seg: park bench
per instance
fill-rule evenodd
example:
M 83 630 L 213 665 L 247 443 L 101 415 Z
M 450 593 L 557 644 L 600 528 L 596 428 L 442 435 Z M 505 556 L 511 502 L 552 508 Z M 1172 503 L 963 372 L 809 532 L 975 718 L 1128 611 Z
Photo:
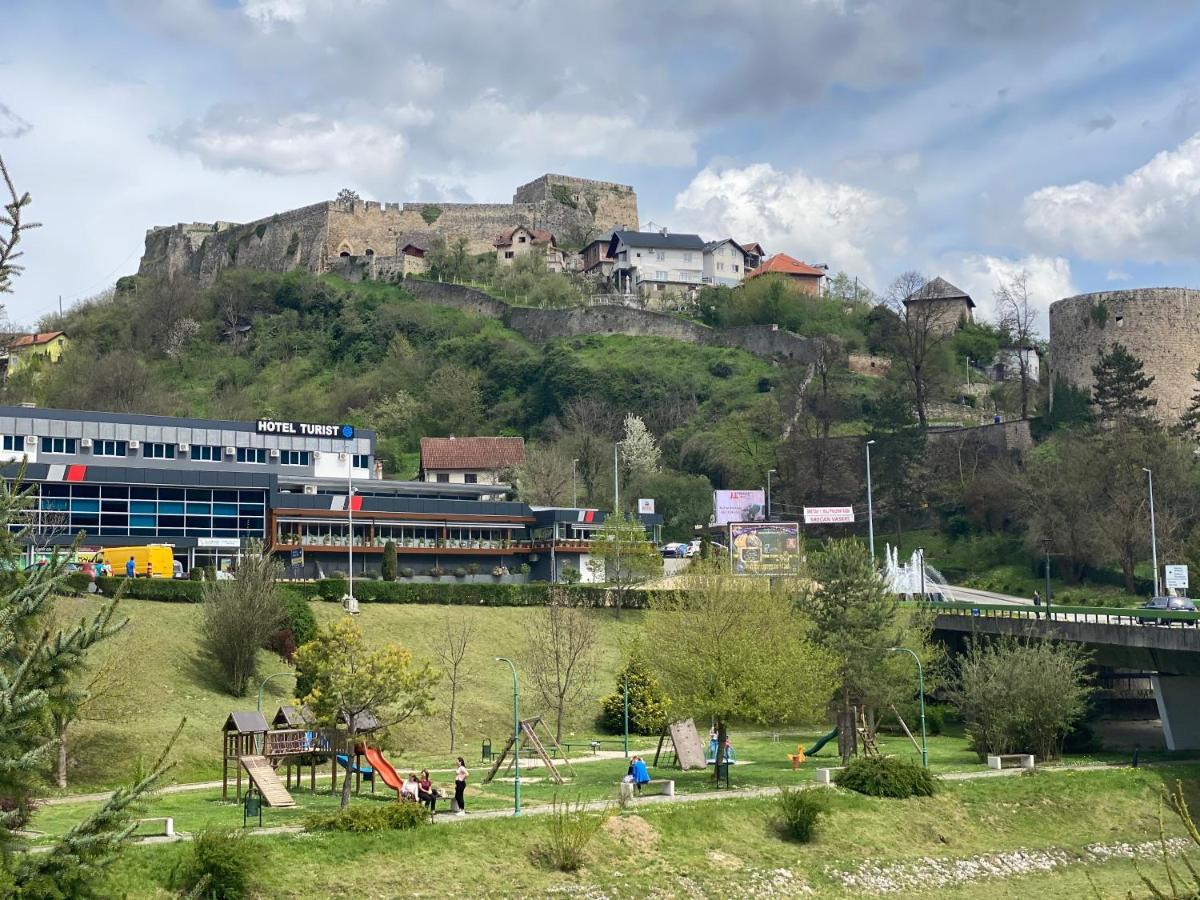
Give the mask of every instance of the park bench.
M 641 786 L 641 791 L 637 794 L 642 795 L 649 793 L 659 794 L 670 797 L 675 794 L 675 781 L 670 779 L 653 779 Z M 630 799 L 635 795 L 636 785 L 630 782 L 621 781 L 620 786 L 620 796 L 622 801 Z
M 1000 755 L 988 755 L 987 760 L 988 768 L 998 770 L 1004 768 L 1004 761 L 1016 761 L 1019 767 L 1026 770 L 1033 770 L 1035 767 L 1035 758 L 1033 754 L 1004 754 Z
M 148 823 L 161 822 L 164 824 L 164 836 L 170 838 L 175 838 L 173 817 L 152 817 L 139 819 L 137 824 L 140 825 Z
M 817 784 L 828 785 L 833 785 L 833 772 L 843 770 L 845 766 L 838 766 L 836 767 L 817 768 L 816 772 L 817 778 Z

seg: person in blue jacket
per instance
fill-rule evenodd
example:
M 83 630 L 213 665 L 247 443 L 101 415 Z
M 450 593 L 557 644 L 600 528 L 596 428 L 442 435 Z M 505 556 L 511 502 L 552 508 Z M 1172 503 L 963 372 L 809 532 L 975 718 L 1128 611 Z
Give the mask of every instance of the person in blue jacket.
M 136 565 L 134 557 L 132 555 L 126 563 L 126 576 L 129 578 L 134 578 L 136 574 Z
M 640 792 L 640 788 L 651 780 L 645 763 L 640 756 L 635 756 L 632 761 L 630 768 L 630 773 L 633 777 L 636 791 Z

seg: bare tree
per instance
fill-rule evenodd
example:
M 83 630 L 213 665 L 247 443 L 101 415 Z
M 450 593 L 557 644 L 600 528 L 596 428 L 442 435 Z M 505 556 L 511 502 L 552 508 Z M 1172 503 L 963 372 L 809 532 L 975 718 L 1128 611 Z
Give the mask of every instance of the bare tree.
M 1001 281 L 994 293 L 999 327 L 1009 335 L 1017 355 L 1020 383 L 1021 416 L 1026 419 L 1029 415 L 1032 386 L 1030 376 L 1030 354 L 1033 342 L 1036 314 L 1030 302 L 1028 292 L 1028 273 L 1023 270 L 1007 282 Z
M 521 501 L 535 505 L 564 506 L 572 502 L 572 458 L 561 442 L 532 444 L 526 448 L 525 460 L 511 473 Z
M 473 674 L 465 661 L 468 650 L 476 634 L 475 623 L 463 612 L 453 613 L 447 612 L 443 619 L 440 639 L 432 645 L 432 652 L 443 673 L 449 691 L 448 716 L 450 743 L 450 753 L 456 750 L 456 729 L 458 697 L 467 682 L 471 680 Z
M 904 364 L 911 388 L 920 426 L 925 429 L 928 425 L 928 400 L 929 366 L 938 347 L 954 335 L 954 323 L 948 322 L 946 307 L 936 302 L 910 302 L 926 284 L 925 276 L 911 270 L 900 275 L 891 283 L 884 302 L 897 317 L 898 323 L 896 348 Z
M 23 267 L 14 262 L 23 254 L 15 249 L 25 231 L 40 227 L 40 223 L 23 221 L 23 209 L 31 204 L 31 195 L 27 192 L 20 194 L 16 188 L 1 157 L 0 158 L 0 171 L 9 199 L 4 205 L 4 212 L 0 216 L 0 293 L 10 293 L 12 289 L 12 280 L 23 271 Z
M 561 597 L 555 597 L 545 608 L 525 621 L 526 649 L 524 659 L 527 677 L 535 692 L 552 710 L 555 726 L 555 739 L 561 742 L 563 721 L 568 710 L 582 699 L 592 679 L 597 638 L 596 619 L 586 611 L 566 604 Z

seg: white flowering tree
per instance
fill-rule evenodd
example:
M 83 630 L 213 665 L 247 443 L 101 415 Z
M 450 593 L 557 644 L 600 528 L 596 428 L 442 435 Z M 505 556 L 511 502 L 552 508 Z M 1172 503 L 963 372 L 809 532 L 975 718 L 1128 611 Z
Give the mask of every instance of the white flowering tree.
M 647 428 L 641 417 L 631 414 L 626 416 L 624 423 L 624 435 L 621 445 L 621 454 L 625 467 L 632 473 L 655 473 L 661 468 L 661 454 L 654 437 Z

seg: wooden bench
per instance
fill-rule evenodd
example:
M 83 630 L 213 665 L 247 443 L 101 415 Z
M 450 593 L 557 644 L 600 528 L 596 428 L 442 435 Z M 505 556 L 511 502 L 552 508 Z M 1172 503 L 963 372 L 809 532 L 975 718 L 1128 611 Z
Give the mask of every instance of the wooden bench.
M 146 823 L 161 822 L 164 824 L 164 836 L 170 838 L 176 837 L 173 821 L 173 817 L 152 817 L 139 819 L 137 823 L 139 826 Z
M 622 801 L 629 800 L 636 794 L 640 796 L 648 793 L 659 794 L 670 797 L 675 795 L 675 781 L 670 779 L 653 779 L 641 786 L 641 790 L 637 792 L 635 783 L 621 781 L 620 786 L 620 796 Z
M 1026 770 L 1033 770 L 1035 767 L 1035 758 L 1033 754 L 1005 754 L 1001 755 L 988 755 L 987 760 L 988 769 L 1001 770 L 1004 766 L 1004 761 L 1016 761 L 1019 767 Z
M 819 768 L 816 770 L 817 778 L 817 784 L 828 785 L 833 785 L 833 772 L 843 770 L 844 766 L 837 767 L 831 767 Z

